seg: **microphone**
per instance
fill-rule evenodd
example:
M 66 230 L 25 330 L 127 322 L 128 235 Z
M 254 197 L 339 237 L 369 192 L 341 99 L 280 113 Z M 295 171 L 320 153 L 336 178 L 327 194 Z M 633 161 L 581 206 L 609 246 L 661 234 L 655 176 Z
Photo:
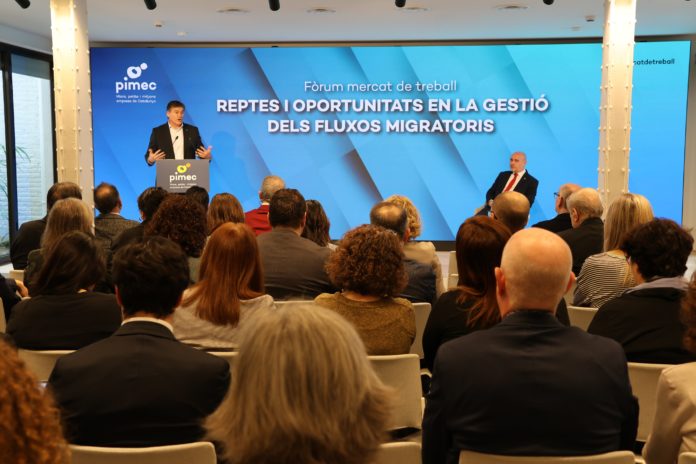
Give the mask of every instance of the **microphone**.
M 172 143 L 174 143 L 178 140 L 179 136 L 178 134 L 173 141 Z

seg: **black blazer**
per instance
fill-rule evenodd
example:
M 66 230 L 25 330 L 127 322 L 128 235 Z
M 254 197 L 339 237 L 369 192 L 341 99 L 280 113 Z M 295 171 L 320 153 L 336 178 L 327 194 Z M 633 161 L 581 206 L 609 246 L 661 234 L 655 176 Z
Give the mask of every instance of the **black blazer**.
M 538 180 L 529 174 L 527 170 L 513 190 L 522 194 L 529 200 L 530 206 L 533 204 L 536 196 L 538 185 Z M 504 171 L 499 173 L 493 184 L 486 193 L 486 204 L 485 208 L 486 212 L 490 209 L 488 205 L 489 201 L 492 200 L 504 190 L 508 181 L 512 171 Z
M 572 228 L 572 225 L 569 213 L 561 213 L 551 219 L 539 222 L 531 226 L 534 227 L 541 228 L 556 233 L 564 231 Z
M 485 453 L 508 455 L 566 456 L 596 454 L 617 450 L 631 450 L 636 436 L 638 408 L 628 379 L 626 359 L 620 345 L 612 340 L 591 335 L 575 327 L 564 327 L 550 312 L 534 311 L 520 311 L 509 315 L 491 329 L 478 331 L 443 344 L 437 354 L 423 422 L 422 449 L 423 463 L 457 463 L 459 450 L 465 449 Z
M 187 443 L 201 440 L 204 435 L 202 420 L 215 410 L 228 390 L 230 379 L 229 364 L 224 360 L 178 342 L 167 328 L 155 322 L 139 321 L 126 323 L 111 337 L 86 347 L 58 360 L 49 380 L 65 426 L 65 435 L 71 444 L 117 447 L 143 447 Z
M 164 151 L 166 155 L 166 159 L 175 159 L 174 150 L 168 123 L 152 128 L 148 149 L 144 156 L 147 163 L 149 149 L 155 152 L 160 149 Z M 204 145 L 197 127 L 189 124 L 183 124 L 183 131 L 184 159 L 196 159 L 196 149 Z
M 585 260 L 590 256 L 599 253 L 603 252 L 604 230 L 604 225 L 601 218 L 587 218 L 576 228 L 570 228 L 557 234 L 566 241 L 571 250 L 573 259 L 572 270 L 578 276 Z

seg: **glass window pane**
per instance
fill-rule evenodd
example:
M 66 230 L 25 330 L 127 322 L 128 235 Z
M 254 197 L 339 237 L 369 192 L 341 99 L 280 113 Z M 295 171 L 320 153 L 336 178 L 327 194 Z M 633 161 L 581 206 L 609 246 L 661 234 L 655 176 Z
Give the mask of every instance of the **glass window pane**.
M 6 151 L 5 128 L 4 95 L 4 82 L 0 74 L 0 258 L 9 255 L 9 204 L 7 192 L 7 173 L 6 162 L 7 158 Z

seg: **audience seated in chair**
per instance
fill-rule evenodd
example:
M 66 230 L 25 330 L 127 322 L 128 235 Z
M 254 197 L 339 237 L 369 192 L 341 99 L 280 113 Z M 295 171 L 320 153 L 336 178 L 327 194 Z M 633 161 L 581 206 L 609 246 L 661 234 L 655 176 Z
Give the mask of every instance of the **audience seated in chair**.
M 142 243 L 125 246 L 115 257 L 113 270 L 117 298 L 123 310 L 124 322 L 114 335 L 59 359 L 50 377 L 48 386 L 54 393 L 62 415 L 66 436 L 71 443 L 81 445 L 123 447 L 141 447 L 188 443 L 201 440 L 204 434 L 201 421 L 217 408 L 227 391 L 230 380 L 230 369 L 226 361 L 178 342 L 173 336 L 170 323 L 172 314 L 189 282 L 188 258 L 176 243 L 161 237 L 151 237 Z
M 328 308 L 338 313 L 352 323 L 360 335 L 369 355 L 408 354 L 415 336 L 415 316 L 411 302 L 402 298 L 395 298 L 405 285 L 407 277 L 404 268 L 402 246 L 397 236 L 391 231 L 378 226 L 363 225 L 346 233 L 329 259 L 327 270 L 332 281 L 342 291 L 332 294 L 321 294 L 314 300 L 317 304 Z
M 149 187 L 142 192 L 138 197 L 137 202 L 142 222 L 138 225 L 124 231 L 115 238 L 112 242 L 112 253 L 116 253 L 120 248 L 128 244 L 142 241 L 144 229 L 154 215 L 161 203 L 168 195 L 166 191 L 160 187 Z
M 596 189 L 588 188 L 583 188 L 570 195 L 567 201 L 567 206 L 570 213 L 572 228 L 559 233 L 571 249 L 573 260 L 572 272 L 577 276 L 580 272 L 586 257 L 599 253 L 603 250 L 604 226 L 601 217 L 603 213 L 603 207 L 600 196 Z
M 307 211 L 305 224 L 301 236 L 310 240 L 322 247 L 329 247 L 332 251 L 337 247 L 330 243 L 330 222 L 320 202 L 316 200 L 306 200 L 306 205 Z
M 389 397 L 395 393 L 386 389 L 372 369 L 359 336 L 347 321 L 338 315 L 325 309 L 310 306 L 300 309 L 282 308 L 255 319 L 242 329 L 241 344 L 229 393 L 220 407 L 207 421 L 208 439 L 223 445 L 222 457 L 232 463 L 277 464 L 313 463 L 347 464 L 372 462 L 381 441 L 386 438 L 386 426 L 389 415 Z
M 624 348 L 628 361 L 664 364 L 678 364 L 696 360 L 696 356 L 683 348 L 682 344 L 685 328 L 680 319 L 680 303 L 688 284 L 683 276 L 687 268 L 686 264 L 693 247 L 693 237 L 673 221 L 666 219 L 654 219 L 631 230 L 626 236 L 620 249 L 629 257 L 631 273 L 637 285 L 599 308 L 589 327 L 588 332 L 617 340 Z
M 499 194 L 493 201 L 490 212 L 492 218 L 500 221 L 507 226 L 511 233 L 514 233 L 525 228 L 527 224 L 529 217 L 530 206 L 529 201 L 523 194 L 513 191 L 507 191 Z
M 239 201 L 234 195 L 227 193 L 219 193 L 214 196 L 210 203 L 207 213 L 207 222 L 209 234 L 211 234 L 220 226 L 226 223 L 244 223 L 244 215 L 242 207 Z
M 579 185 L 571 183 L 567 183 L 560 186 L 558 192 L 554 192 L 555 201 L 554 208 L 557 214 L 554 218 L 536 223 L 532 227 L 542 228 L 556 233 L 564 231 L 572 228 L 571 218 L 567 206 L 567 201 L 570 195 L 581 188 Z
M 460 449 L 493 454 L 539 456 L 597 454 L 621 449 L 631 450 L 636 436 L 638 408 L 628 378 L 625 354 L 617 343 L 608 339 L 590 335 L 575 327 L 564 327 L 554 316 L 554 311 L 563 294 L 573 283 L 571 252 L 562 239 L 547 230 L 532 228 L 514 234 L 504 248 L 500 267 L 495 269 L 497 288 L 496 293 L 502 321 L 491 329 L 478 331 L 443 344 L 437 354 L 423 422 L 423 463 L 457 463 Z
M 113 185 L 103 182 L 94 189 L 93 199 L 95 207 L 99 212 L 94 220 L 95 234 L 97 241 L 106 252 L 110 252 L 114 239 L 126 230 L 138 225 L 138 222 L 127 219 L 120 215 L 122 208 L 122 202 L 117 188 Z
M 285 188 L 285 182 L 279 176 L 269 175 L 264 178 L 259 193 L 260 206 L 245 213 L 245 221 L 254 231 L 257 236 L 262 234 L 271 230 L 271 224 L 269 221 L 269 207 L 272 196 L 278 191 Z

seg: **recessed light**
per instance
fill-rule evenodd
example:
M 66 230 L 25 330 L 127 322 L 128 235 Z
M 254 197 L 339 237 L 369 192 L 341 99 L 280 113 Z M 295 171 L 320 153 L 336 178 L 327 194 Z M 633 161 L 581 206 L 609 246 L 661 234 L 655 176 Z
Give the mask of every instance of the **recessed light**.
M 314 7 L 316 8 L 311 8 L 305 11 L 308 13 L 311 14 L 332 14 L 336 13 L 336 10 L 330 8 L 322 7 Z
M 177 36 L 182 37 L 186 36 L 187 34 L 187 32 L 183 31 L 179 31 L 178 33 L 177 31 Z
M 231 8 L 226 8 L 217 10 L 217 13 L 226 14 L 247 14 L 251 11 L 242 8 L 230 7 Z
M 528 9 L 529 8 L 525 5 L 519 4 L 507 4 L 503 5 L 499 5 L 495 7 L 496 10 L 503 11 L 519 11 Z

